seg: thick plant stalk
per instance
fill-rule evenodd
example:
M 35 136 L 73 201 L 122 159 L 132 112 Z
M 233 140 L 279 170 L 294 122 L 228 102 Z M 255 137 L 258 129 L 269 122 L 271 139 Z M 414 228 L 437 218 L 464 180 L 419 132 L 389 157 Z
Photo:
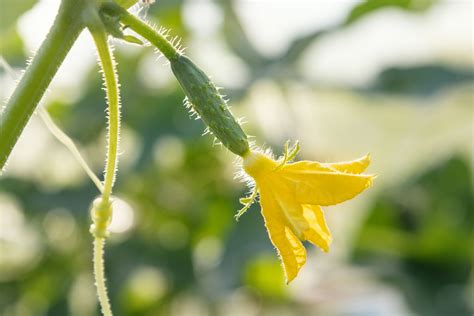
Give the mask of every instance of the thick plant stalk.
M 82 11 L 85 6 L 85 0 L 63 0 L 54 23 L 48 35 L 25 72 L 13 94 L 8 101 L 0 116 L 0 169 L 2 171 L 10 154 L 19 137 L 54 76 L 74 43 L 84 27 L 83 19 L 81 15 Z

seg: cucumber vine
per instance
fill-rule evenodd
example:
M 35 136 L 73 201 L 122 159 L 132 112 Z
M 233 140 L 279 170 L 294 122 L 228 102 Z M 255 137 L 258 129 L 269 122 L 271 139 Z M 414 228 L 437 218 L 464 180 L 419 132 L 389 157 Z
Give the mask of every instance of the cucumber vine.
M 98 299 L 103 315 L 113 315 L 107 292 L 104 271 L 104 247 L 113 210 L 112 192 L 118 166 L 118 153 L 120 129 L 120 94 L 118 77 L 112 49 L 109 39 L 112 37 L 142 46 L 143 41 L 133 35 L 125 34 L 125 30 L 129 28 L 154 46 L 170 61 L 171 67 L 186 95 L 187 106 L 201 117 L 213 134 L 231 151 L 241 156 L 249 151 L 247 136 L 230 112 L 225 101 L 207 75 L 188 58 L 184 56 L 177 37 L 170 38 L 169 33 L 164 27 L 156 29 L 127 11 L 128 8 L 136 4 L 139 0 L 62 0 L 58 13 L 49 33 L 29 65 L 12 95 L 9 99 L 0 116 L 0 171 L 4 170 L 9 156 L 18 139 L 61 64 L 81 32 L 87 29 L 92 36 L 97 50 L 99 64 L 102 72 L 108 106 L 107 155 L 105 162 L 104 180 L 101 182 L 92 172 L 80 155 L 73 142 L 57 127 L 44 110 L 39 111 L 41 116 L 52 133 L 69 148 L 99 190 L 100 196 L 93 201 L 91 208 L 92 223 L 90 231 L 94 238 L 93 245 L 93 266 Z M 151 1 L 141 1 L 146 5 Z

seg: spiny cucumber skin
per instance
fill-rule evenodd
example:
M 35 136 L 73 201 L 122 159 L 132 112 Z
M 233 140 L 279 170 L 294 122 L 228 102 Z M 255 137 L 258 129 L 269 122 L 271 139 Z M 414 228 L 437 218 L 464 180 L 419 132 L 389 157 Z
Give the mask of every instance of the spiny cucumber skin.
M 246 154 L 249 150 L 249 145 L 247 136 L 229 110 L 225 101 L 215 86 L 207 75 L 201 70 L 187 57 L 183 55 L 179 55 L 170 61 L 172 70 L 178 80 L 188 99 L 192 107 L 198 114 L 214 135 L 224 146 L 237 155 L 242 156 Z

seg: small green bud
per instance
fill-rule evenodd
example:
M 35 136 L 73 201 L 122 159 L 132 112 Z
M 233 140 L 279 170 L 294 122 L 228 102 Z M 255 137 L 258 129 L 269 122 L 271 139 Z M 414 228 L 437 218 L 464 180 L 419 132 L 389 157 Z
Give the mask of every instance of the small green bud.
M 109 233 L 107 229 L 111 221 L 112 217 L 112 205 L 110 201 L 104 201 L 100 196 L 93 201 L 91 209 L 91 215 L 93 222 L 90 228 L 90 232 L 94 237 L 99 238 L 105 238 L 109 236 Z
M 144 43 L 139 39 L 131 35 L 124 35 L 122 38 L 123 40 L 128 42 L 132 44 L 143 45 Z
M 247 136 L 230 111 L 224 99 L 208 76 L 201 70 L 187 57 L 182 55 L 179 55 L 170 60 L 172 70 L 184 91 L 187 97 L 186 103 L 190 110 L 198 114 L 214 135 L 224 146 L 237 155 L 242 156 L 249 151 L 249 146 Z
M 120 20 L 122 16 L 122 11 L 115 4 L 110 2 L 105 2 L 101 7 L 99 11 L 100 17 L 104 26 L 109 34 L 116 38 L 121 39 L 130 43 L 140 45 L 145 44 L 139 39 L 134 36 L 130 35 L 126 35 L 123 33 L 123 29 L 121 25 Z

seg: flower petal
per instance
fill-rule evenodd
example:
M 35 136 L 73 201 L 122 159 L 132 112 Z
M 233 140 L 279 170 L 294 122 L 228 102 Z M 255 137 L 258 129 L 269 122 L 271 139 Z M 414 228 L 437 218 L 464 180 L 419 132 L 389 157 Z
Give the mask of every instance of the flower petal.
M 297 275 L 299 271 L 306 261 L 306 251 L 300 240 L 295 235 L 289 225 L 288 221 L 283 212 L 280 205 L 276 200 L 271 190 L 259 188 L 262 213 L 264 218 L 266 227 L 271 241 L 276 248 L 282 261 L 287 283 L 291 282 Z
M 324 251 L 329 251 L 329 246 L 332 240 L 332 238 L 326 223 L 322 209 L 316 205 L 302 205 L 296 201 L 293 194 L 283 182 L 274 180 L 272 183 L 272 187 L 270 193 L 274 198 L 277 207 L 282 214 L 286 224 L 297 237 L 302 240 L 307 240 L 320 248 Z
M 281 171 L 281 177 L 285 179 L 288 186 L 294 194 L 296 200 L 302 204 L 307 204 L 320 205 L 324 206 L 337 204 L 352 198 L 367 188 L 372 184 L 373 176 L 369 175 L 361 175 L 345 173 L 334 171 L 330 172 L 326 171 L 321 171 L 321 166 L 316 165 L 315 168 L 311 168 L 307 163 L 305 168 L 297 169 L 293 168 L 291 169 L 283 168 Z M 296 162 L 294 165 L 300 164 Z
M 288 227 L 285 227 L 285 234 L 287 242 L 291 245 L 291 253 L 284 254 L 280 253 L 285 267 L 286 283 L 290 283 L 297 275 L 302 266 L 306 263 L 306 250 L 301 242 Z M 296 265 L 292 264 L 293 256 L 296 261 Z
M 370 163 L 370 154 L 367 154 L 367 155 L 358 159 L 352 161 L 335 163 L 327 163 L 321 164 L 325 167 L 328 167 L 344 173 L 360 174 L 360 173 L 364 172 Z
M 308 222 L 309 226 L 302 234 L 302 239 L 307 240 L 317 246 L 324 251 L 328 253 L 330 244 L 332 241 L 332 237 L 326 223 L 322 209 L 316 205 L 302 205 L 303 216 Z
M 298 173 L 301 172 L 307 172 L 307 170 L 310 170 L 314 172 L 318 171 L 321 172 L 334 172 L 334 169 L 321 163 L 314 161 L 310 161 L 305 160 L 296 162 L 291 163 L 287 163 L 283 168 L 285 173 L 292 172 Z

